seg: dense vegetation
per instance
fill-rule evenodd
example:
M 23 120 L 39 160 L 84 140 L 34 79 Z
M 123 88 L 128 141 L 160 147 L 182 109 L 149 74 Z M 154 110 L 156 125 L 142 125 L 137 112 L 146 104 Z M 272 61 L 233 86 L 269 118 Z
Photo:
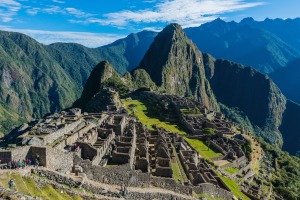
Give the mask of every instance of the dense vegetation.
M 276 147 L 269 144 L 263 141 L 263 139 L 259 139 L 263 147 L 264 151 L 269 152 L 272 157 L 274 164 L 273 164 L 275 169 L 272 173 L 272 184 L 276 192 L 286 199 L 291 200 L 298 200 L 300 196 L 300 160 L 298 157 L 292 156 Z
M 118 73 L 123 74 L 129 69 L 137 66 L 145 52 L 148 48 L 156 33 L 150 31 L 146 31 L 136 34 L 132 34 L 126 38 L 117 41 L 109 45 L 93 49 L 88 48 L 78 44 L 72 44 L 58 43 L 50 45 L 43 45 L 29 37 L 19 33 L 15 33 L 0 31 L 0 103 L 13 113 L 17 113 L 25 121 L 41 117 L 47 113 L 52 113 L 68 107 L 80 96 L 84 85 L 90 73 L 95 65 L 103 60 L 109 60 L 114 66 Z M 11 129 L 11 125 L 15 125 L 21 122 L 12 117 L 8 117 L 1 121 L 1 130 L 5 133 Z

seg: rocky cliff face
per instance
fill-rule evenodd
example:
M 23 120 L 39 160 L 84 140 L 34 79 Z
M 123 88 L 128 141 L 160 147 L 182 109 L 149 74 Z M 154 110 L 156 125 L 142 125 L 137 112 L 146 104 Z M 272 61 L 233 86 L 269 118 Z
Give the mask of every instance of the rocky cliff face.
M 102 61 L 93 69 L 85 85 L 84 89 L 80 98 L 74 104 L 75 107 L 79 107 L 87 111 L 92 112 L 100 112 L 106 109 L 106 105 L 113 103 L 115 99 L 111 92 L 107 88 L 112 87 L 119 92 L 122 92 L 122 90 L 128 90 L 124 82 L 118 73 L 114 69 L 111 64 L 107 61 Z
M 278 129 L 281 124 L 283 112 L 285 111 L 286 105 L 286 99 L 275 84 L 269 77 L 258 72 L 254 69 L 249 67 L 244 67 L 241 65 L 225 60 L 215 59 L 208 55 L 204 55 L 204 61 L 206 68 L 206 73 L 214 93 L 218 101 L 231 108 L 236 107 L 245 113 L 255 127 L 256 126 L 262 130 L 262 135 L 271 142 L 274 143 L 282 144 L 281 134 Z
M 291 62 L 285 67 L 274 72 L 268 75 L 274 80 L 274 81 L 278 86 L 284 95 L 289 99 L 295 102 L 300 103 L 300 89 L 299 91 L 300 85 L 300 81 L 299 77 L 300 71 L 300 58 L 296 59 Z
M 146 53 L 137 70 L 145 70 L 149 75 L 151 79 L 161 91 L 171 94 L 176 94 L 182 96 L 193 96 L 210 109 L 219 109 L 209 83 L 205 76 L 202 54 L 186 36 L 181 27 L 177 24 L 171 24 L 161 31 L 157 36 Z M 137 74 L 136 69 L 131 74 Z
M 294 155 L 298 152 L 300 151 L 300 144 L 299 146 L 300 140 L 300 131 L 299 127 L 300 117 L 300 105 L 288 100 L 286 105 L 286 109 L 283 114 L 282 124 L 279 128 L 282 134 L 283 138 L 283 145 L 282 149 L 289 152 L 290 154 Z

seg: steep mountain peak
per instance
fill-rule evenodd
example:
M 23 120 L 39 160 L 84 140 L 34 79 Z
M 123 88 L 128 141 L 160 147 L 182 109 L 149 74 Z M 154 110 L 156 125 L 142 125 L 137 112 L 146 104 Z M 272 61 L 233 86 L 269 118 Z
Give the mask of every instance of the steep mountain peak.
M 182 27 L 178 24 L 176 23 L 172 23 L 170 24 L 164 28 L 165 32 L 166 30 L 175 31 L 183 31 Z
M 175 23 L 172 23 L 167 26 L 159 33 L 158 38 L 166 40 L 172 40 L 172 41 L 180 39 L 187 39 L 187 38 L 182 28 L 179 24 Z
M 84 87 L 84 89 L 80 98 L 74 105 L 75 106 L 84 108 L 84 107 L 93 97 L 93 96 L 97 94 L 102 87 L 104 82 L 113 77 L 116 77 L 120 79 L 120 77 L 109 62 L 105 60 L 105 61 L 100 62 L 92 71 Z
M 242 19 L 240 23 L 243 24 L 252 24 L 256 22 L 252 17 L 248 17 L 243 19 Z
M 139 69 L 144 69 L 149 74 L 151 79 L 161 90 L 171 94 L 175 94 L 183 96 L 193 96 L 204 104 L 210 108 L 217 109 L 217 105 L 207 80 L 206 81 L 202 55 L 201 53 L 183 31 L 182 27 L 180 25 L 173 23 L 164 28 L 156 37 L 144 57 L 139 66 Z
M 224 23 L 226 21 L 222 20 L 219 16 L 218 18 L 212 21 L 212 23 Z
M 170 66 L 168 63 L 172 56 L 177 56 L 182 51 L 187 50 L 192 51 L 200 56 L 200 51 L 199 53 L 198 49 L 196 53 L 196 48 L 188 38 L 187 38 L 180 25 L 173 23 L 164 28 L 155 38 L 140 64 L 139 67 L 145 69 L 155 83 L 159 86 L 163 85 L 165 81 L 161 75 L 163 71 L 167 68 L 173 67 L 178 68 L 181 66 L 177 64 Z M 180 59 L 179 57 L 176 58 Z

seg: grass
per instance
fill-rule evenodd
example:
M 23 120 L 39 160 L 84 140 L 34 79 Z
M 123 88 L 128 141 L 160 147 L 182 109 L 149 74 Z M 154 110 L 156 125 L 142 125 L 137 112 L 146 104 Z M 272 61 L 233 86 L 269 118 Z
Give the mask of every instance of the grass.
M 71 200 L 75 199 L 77 200 L 81 200 L 83 199 L 79 196 L 72 196 L 68 195 L 65 191 L 61 190 L 58 191 L 54 189 L 51 185 L 47 185 L 43 187 L 38 186 L 33 179 L 29 178 L 25 178 L 18 174 L 2 174 L 0 177 L 0 185 L 4 187 L 4 188 L 8 188 L 8 183 L 10 179 L 14 179 L 15 186 L 12 189 L 16 190 L 21 193 L 32 196 L 33 197 L 37 197 L 48 200 Z
M 176 152 L 175 148 L 173 146 L 173 149 L 175 153 L 175 157 L 172 159 L 171 164 L 172 169 L 173 173 L 173 178 L 177 183 L 181 183 L 188 182 L 188 179 L 185 173 L 180 161 Z
M 128 100 L 123 99 L 121 100 L 129 114 L 133 115 L 139 119 L 148 129 L 153 130 L 154 130 L 153 126 L 155 125 L 158 127 L 163 128 L 168 131 L 180 134 L 185 134 L 187 133 L 179 129 L 179 127 L 175 124 L 167 122 L 162 121 L 158 119 L 160 117 L 158 116 L 154 116 L 149 114 L 149 111 L 146 105 L 142 102 L 138 100 L 132 100 L 126 99 Z
M 106 168 L 113 168 L 120 165 L 112 163 L 111 163 L 110 163 L 106 165 Z
M 184 182 L 183 181 L 182 175 L 181 173 L 177 162 L 176 161 L 172 161 L 171 164 L 172 169 L 173 173 L 172 177 L 173 177 L 174 180 L 178 183 Z
M 196 149 L 201 156 L 206 159 L 210 159 L 218 157 L 222 155 L 222 154 L 217 151 L 216 150 L 211 148 L 210 147 L 209 151 L 207 145 L 203 143 L 204 142 L 198 139 L 193 139 L 185 137 L 185 139 L 192 147 Z
M 180 167 L 178 169 L 181 175 L 181 180 L 184 182 L 188 182 L 189 180 L 186 175 L 182 165 L 176 152 L 176 150 L 174 146 L 173 145 L 173 150 L 175 153 L 175 159 L 178 165 L 176 166 Z
M 195 117 L 199 117 L 203 115 L 200 111 L 201 110 L 195 109 L 197 110 L 193 109 L 180 109 L 181 113 L 185 116 Z
M 218 173 L 218 175 L 223 181 L 230 189 L 233 193 L 235 197 L 239 198 L 242 197 L 243 199 L 244 200 L 250 200 L 247 196 L 240 191 L 238 183 L 231 179 L 223 176 Z
M 204 194 L 197 194 L 197 197 L 200 198 L 206 198 L 208 200 L 224 200 L 224 199 L 211 196 L 212 195 Z
M 231 174 L 234 174 L 238 172 L 240 170 L 238 168 L 234 167 L 230 167 L 226 169 L 225 170 L 225 171 Z

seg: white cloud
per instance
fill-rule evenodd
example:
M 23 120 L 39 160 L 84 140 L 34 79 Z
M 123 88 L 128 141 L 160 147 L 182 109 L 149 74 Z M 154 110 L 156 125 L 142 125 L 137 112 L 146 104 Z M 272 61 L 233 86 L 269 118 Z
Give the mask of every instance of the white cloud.
M 259 6 L 265 4 L 262 2 L 255 2 L 251 3 L 243 0 L 165 0 L 161 3 L 159 3 L 152 9 L 146 9 L 134 11 L 126 10 L 118 12 L 110 13 L 104 15 L 104 18 L 99 19 L 95 18 L 90 18 L 85 21 L 85 23 L 97 23 L 103 25 L 126 26 L 131 23 L 150 23 L 157 22 L 168 23 L 175 22 L 180 24 L 184 27 L 198 26 L 204 23 L 212 20 L 216 18 L 220 15 L 226 13 L 243 10 L 249 8 Z
M 37 14 L 40 10 L 39 8 L 29 8 L 31 9 L 27 9 L 26 11 L 28 14 L 33 16 Z
M 64 2 L 66 1 L 57 0 L 52 0 L 52 2 L 62 4 L 66 3 Z
M 85 18 L 93 16 L 93 14 L 87 13 L 79 10 L 75 8 L 66 8 L 65 10 L 70 14 L 78 18 Z
M 46 44 L 51 44 L 56 42 L 73 43 L 78 43 L 88 47 L 99 47 L 104 45 L 109 44 L 117 40 L 118 39 L 126 37 L 123 35 L 111 34 L 101 33 L 79 32 L 56 31 L 35 30 L 27 29 L 16 29 L 9 27 L 0 26 L 1 30 L 17 32 L 23 33 L 35 39 L 41 43 Z
M 41 9 L 44 13 L 51 14 L 65 14 L 66 12 L 66 11 L 58 6 L 49 6 L 51 7 Z
M 26 11 L 29 15 L 33 15 L 33 16 L 39 13 L 45 13 L 51 15 L 56 14 L 69 15 L 78 18 L 88 18 L 96 15 L 88 13 L 82 11 L 75 8 L 61 8 L 60 6 L 56 6 L 52 5 L 44 8 L 32 8 L 32 7 L 27 9 Z
M 18 2 L 14 0 L 1 0 L 0 3 L 0 21 L 5 22 L 9 22 L 13 20 L 13 18 L 21 8 L 22 5 Z

